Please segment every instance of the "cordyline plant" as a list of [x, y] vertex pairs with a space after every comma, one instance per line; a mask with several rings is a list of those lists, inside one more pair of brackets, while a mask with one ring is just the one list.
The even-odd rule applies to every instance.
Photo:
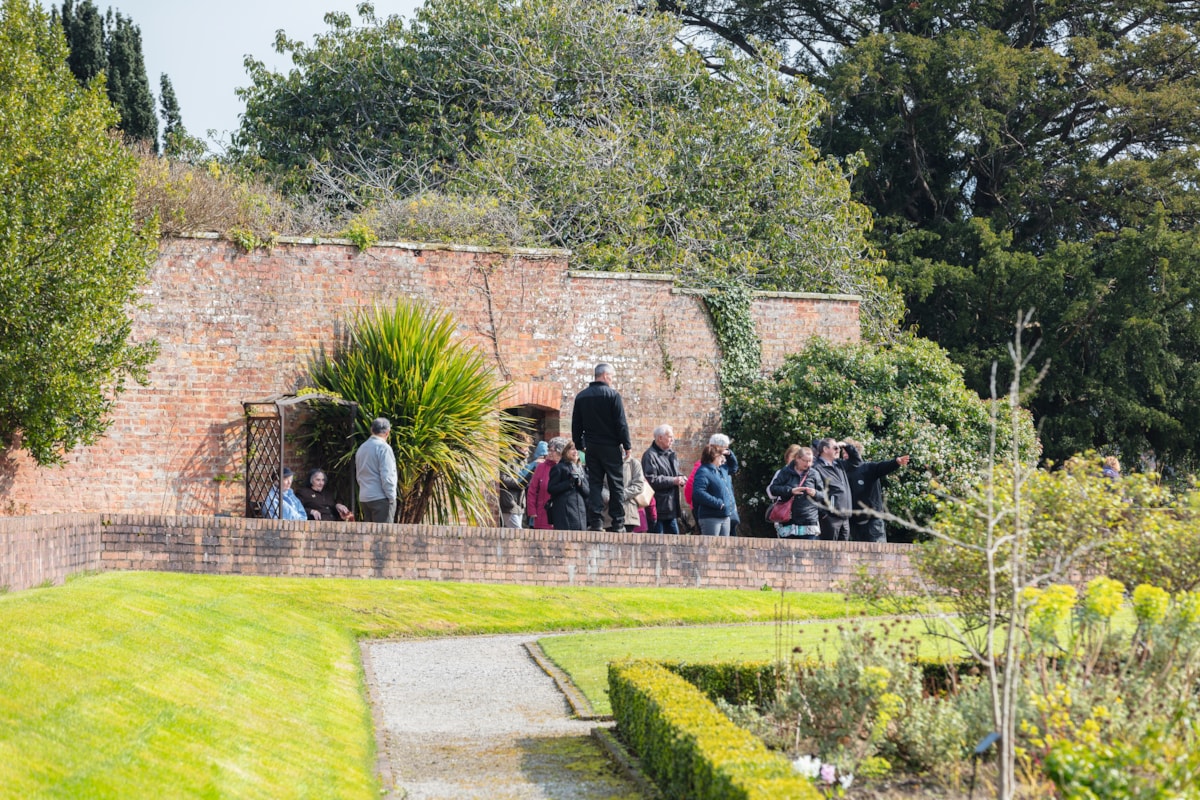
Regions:
[[[392, 310], [378, 308], [358, 314], [343, 342], [330, 355], [321, 350], [310, 363], [309, 376], [314, 388], [359, 403], [352, 436], [326, 444], [336, 469], [351, 465], [357, 448], [370, 434], [371, 420], [386, 416], [393, 425], [389, 441], [396, 456], [398, 476], [397, 522], [445, 524], [463, 520], [471, 524], [489, 524], [494, 520], [490, 495], [501, 468], [501, 455], [522, 448], [520, 421], [498, 410], [508, 384], [498, 379], [486, 357], [476, 348], [455, 336], [457, 324], [451, 315], [427, 307], [418, 301], [401, 299]], [[330, 415], [333, 430], [342, 411], [328, 405], [317, 406], [317, 416]]]

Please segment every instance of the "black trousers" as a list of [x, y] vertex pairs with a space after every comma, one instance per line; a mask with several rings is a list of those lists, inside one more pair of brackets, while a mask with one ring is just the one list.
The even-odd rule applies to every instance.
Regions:
[[840, 517], [830, 514], [823, 514], [820, 518], [821, 540], [842, 541], [850, 541], [850, 522], [848, 518]]
[[586, 451], [586, 469], [589, 482], [589, 491], [587, 513], [587, 521], [589, 529], [599, 529], [603, 524], [603, 501], [602, 490], [606, 480], [609, 492], [609, 512], [613, 527], [619, 529], [624, 526], [624, 485], [622, 465], [623, 459], [623, 449], [618, 445], [589, 445]]
[[854, 518], [850, 524], [851, 541], [881, 543], [886, 543], [886, 531], [882, 520], [874, 519], [862, 519]]

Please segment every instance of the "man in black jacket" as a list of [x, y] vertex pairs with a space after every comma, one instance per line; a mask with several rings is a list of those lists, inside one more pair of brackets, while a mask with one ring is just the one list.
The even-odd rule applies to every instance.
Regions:
[[602, 530], [603, 502], [602, 488], [606, 479], [609, 491], [609, 512], [613, 531], [624, 531], [624, 484], [622, 466], [625, 453], [631, 449], [630, 437], [621, 395], [610, 386], [616, 372], [609, 363], [596, 364], [594, 372], [595, 380], [575, 397], [572, 415], [572, 437], [577, 448], [585, 453], [587, 474], [591, 491], [588, 497], [587, 521], [588, 530]]
[[849, 481], [843, 463], [839, 458], [843, 444], [832, 438], [823, 438], [818, 441], [815, 448], [817, 457], [812, 466], [823, 476], [829, 509], [822, 511], [820, 516], [821, 540], [849, 541], [850, 536], [849, 521], [852, 499]]
[[[879, 512], [884, 511], [880, 479], [910, 462], [910, 455], [905, 455], [881, 462], [868, 462], [863, 459], [861, 444], [847, 438], [845, 442], [843, 465], [849, 481], [853, 509], [869, 509]], [[865, 514], [854, 514], [850, 520], [850, 541], [886, 543], [886, 527], [883, 519]]]

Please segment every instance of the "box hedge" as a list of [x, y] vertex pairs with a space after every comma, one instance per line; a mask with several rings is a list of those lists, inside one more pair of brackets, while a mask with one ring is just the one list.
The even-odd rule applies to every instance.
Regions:
[[763, 742], [727, 719], [697, 687], [657, 663], [645, 661], [611, 662], [608, 674], [611, 703], [621, 737], [640, 757], [647, 772], [655, 780], [666, 798], [687, 798], [691, 800], [767, 800], [771, 798], [791, 798], [795, 800], [820, 800], [821, 795], [809, 781], [796, 773], [786, 758], [767, 749]]

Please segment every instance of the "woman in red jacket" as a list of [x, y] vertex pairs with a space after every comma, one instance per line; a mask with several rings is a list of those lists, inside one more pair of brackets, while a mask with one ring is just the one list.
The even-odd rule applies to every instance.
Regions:
[[567, 439], [560, 437], [556, 437], [550, 440], [545, 458], [534, 471], [526, 491], [526, 512], [530, 520], [530, 527], [536, 529], [553, 529], [554, 525], [545, 507], [546, 502], [550, 499], [548, 484], [550, 471], [561, 458]]

